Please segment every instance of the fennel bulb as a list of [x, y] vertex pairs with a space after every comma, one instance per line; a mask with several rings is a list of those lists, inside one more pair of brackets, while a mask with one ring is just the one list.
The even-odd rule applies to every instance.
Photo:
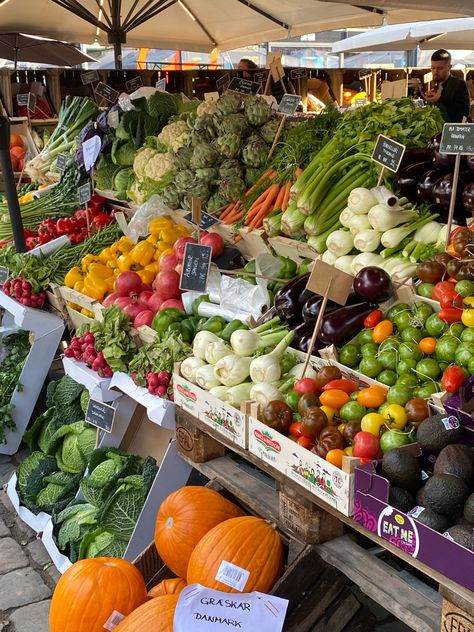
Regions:
[[349, 229], [352, 235], [354, 236], [361, 231], [370, 229], [371, 227], [370, 223], [368, 219], [367, 215], [354, 215], [352, 219], [349, 222]]
[[323, 253], [322, 257], [322, 261], [328, 264], [329, 265], [334, 265], [336, 260], [337, 260], [337, 256], [330, 251], [331, 250], [327, 250]]
[[371, 266], [382, 267], [381, 265], [384, 261], [383, 257], [379, 254], [367, 252], [363, 252], [362, 254], [356, 255], [351, 265], [352, 274], [357, 275], [360, 270], [365, 267]]
[[378, 204], [369, 210], [368, 219], [373, 229], [382, 232], [392, 229], [401, 224], [409, 222], [418, 217], [418, 213], [415, 211], [403, 210], [394, 210], [383, 204]]
[[[301, 379], [303, 376], [304, 363], [299, 363], [292, 368], [287, 375], [297, 378], [295, 379]], [[305, 373], [304, 377], [316, 378], [317, 374], [317, 370], [316, 372], [310, 364], [309, 364]]]
[[342, 271], [352, 275], [352, 271], [351, 267], [356, 255], [346, 255], [338, 258], [335, 263], [334, 266], [338, 269]]
[[244, 382], [247, 380], [250, 374], [250, 365], [252, 361], [252, 357], [242, 357], [235, 355], [229, 355], [220, 359], [214, 366], [214, 375], [218, 382], [229, 387], [235, 386]]
[[354, 239], [354, 247], [361, 252], [374, 252], [380, 245], [381, 233], [372, 229], [369, 229], [358, 232]]
[[413, 236], [413, 239], [418, 242], [425, 244], [433, 244], [438, 242], [440, 233], [443, 229], [443, 225], [435, 221], [431, 221], [423, 226], [417, 229]]
[[355, 216], [355, 215], [349, 208], [345, 208], [340, 215], [339, 220], [343, 227], [349, 228], [350, 226], [350, 222]]
[[183, 377], [192, 383], [196, 383], [196, 371], [207, 364], [201, 359], [193, 356], [187, 358], [183, 360], [180, 366], [180, 372]]
[[218, 336], [211, 332], [207, 331], [201, 331], [196, 334], [193, 343], [193, 353], [194, 357], [199, 358], [205, 361], [205, 356], [207, 347], [209, 343], [216, 342], [223, 342]]
[[352, 213], [359, 214], [367, 214], [370, 209], [377, 203], [377, 199], [370, 190], [363, 187], [356, 187], [351, 192], [348, 199], [347, 206]]
[[195, 375], [196, 383], [199, 387], [205, 390], [209, 390], [214, 387], [219, 386], [220, 382], [216, 377], [214, 371], [214, 365], [206, 365], [198, 368]]
[[224, 399], [225, 392], [226, 393], [229, 389], [229, 387], [218, 384], [220, 385], [213, 387], [209, 390], [210, 393], [220, 399]]
[[253, 359], [250, 365], [250, 375], [251, 379], [254, 383], [265, 382], [273, 382], [279, 380], [281, 376], [281, 370], [280, 359], [293, 339], [295, 334], [291, 330], [272, 352]]
[[354, 247], [354, 239], [349, 231], [341, 230], [336, 230], [329, 235], [326, 241], [326, 245], [329, 251], [338, 257], [348, 254]]
[[255, 400], [258, 404], [262, 406], [266, 406], [269, 402], [277, 400], [283, 400], [283, 395], [275, 385], [268, 383], [258, 383], [252, 385], [250, 392], [250, 399]]
[[228, 355], [232, 354], [232, 350], [228, 347], [220, 340], [216, 342], [210, 342], [207, 346], [205, 350], [205, 360], [210, 364], [214, 365], [220, 359]]
[[[259, 349], [274, 345], [280, 342], [287, 333], [287, 328], [282, 326], [272, 328], [274, 324], [279, 323], [279, 318], [276, 318], [255, 329], [247, 330], [240, 329], [233, 332], [230, 339], [230, 344], [235, 354], [239, 356], [249, 356]], [[267, 326], [271, 323], [270, 327]]]
[[250, 393], [252, 386], [253, 386], [251, 382], [245, 382], [243, 383], [229, 388], [222, 399], [227, 402], [234, 407], [239, 408], [244, 401], [248, 401], [250, 398]]

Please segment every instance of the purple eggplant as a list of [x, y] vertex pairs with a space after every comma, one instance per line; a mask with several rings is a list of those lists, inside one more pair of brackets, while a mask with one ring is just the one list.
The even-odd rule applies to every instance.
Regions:
[[[306, 353], [309, 348], [314, 329], [314, 325], [310, 325], [305, 323], [302, 323], [293, 329], [295, 336], [291, 344], [292, 347], [297, 349], [302, 352]], [[319, 343], [319, 347], [321, 347], [321, 343]]]
[[418, 199], [419, 202], [430, 202], [434, 203], [434, 198], [433, 191], [435, 184], [446, 174], [442, 170], [436, 169], [431, 169], [421, 176], [418, 185], [417, 189]]
[[314, 294], [305, 289], [309, 278], [309, 273], [299, 276], [291, 280], [276, 293], [274, 304], [278, 314], [281, 319], [289, 321], [294, 324], [302, 322], [302, 309], [307, 300]]
[[431, 138], [427, 145], [427, 152], [429, 156], [433, 159], [436, 151], [440, 152], [439, 151], [442, 134], [442, 132], [441, 132], [431, 137]]
[[468, 215], [472, 215], [474, 218], [474, 181], [465, 187], [462, 194], [462, 199], [463, 205], [465, 210]]
[[426, 161], [413, 163], [398, 171], [394, 184], [395, 190], [400, 197], [405, 197], [415, 204], [417, 200], [417, 190], [418, 182], [423, 174], [430, 169], [431, 163]]
[[346, 343], [356, 336], [358, 332], [362, 329], [365, 318], [372, 312], [374, 307], [365, 302], [354, 305], [342, 307], [330, 313], [324, 317], [322, 327], [318, 337], [323, 344], [340, 346]]
[[[435, 184], [433, 191], [434, 202], [444, 210], [448, 210], [450, 205], [452, 193], [453, 181], [453, 174], [449, 173], [439, 179]], [[464, 182], [460, 176], [458, 184], [456, 205], [461, 204], [462, 193]]]
[[[323, 297], [315, 294], [308, 299], [304, 305], [302, 312], [303, 322], [314, 327], [318, 317], [323, 299]], [[332, 311], [340, 306], [330, 300], [328, 300], [326, 307], [326, 312]]]
[[391, 279], [387, 272], [381, 268], [374, 266], [368, 266], [361, 269], [355, 277], [353, 283], [353, 287], [355, 294], [361, 299], [373, 303], [378, 303], [389, 299], [393, 293], [393, 287]]
[[440, 145], [441, 141], [442, 133], [439, 133], [433, 136], [428, 144], [428, 152], [431, 157], [433, 161], [433, 165], [435, 168], [450, 169], [452, 168], [454, 164], [455, 156], [446, 154], [440, 152]]
[[403, 170], [409, 166], [413, 164], [417, 164], [428, 161], [431, 165], [430, 154], [427, 148], [420, 148], [416, 148], [406, 149], [402, 160], [400, 169]]

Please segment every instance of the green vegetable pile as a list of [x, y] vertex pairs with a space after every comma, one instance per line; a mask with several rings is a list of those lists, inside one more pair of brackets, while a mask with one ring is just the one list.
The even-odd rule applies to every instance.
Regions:
[[2, 339], [4, 357], [0, 364], [0, 443], [6, 443], [6, 430], [15, 430], [16, 426], [13, 420], [12, 415], [13, 406], [11, 400], [15, 390], [22, 391], [22, 386], [19, 381], [25, 362], [30, 350], [29, 337], [28, 332], [21, 332], [12, 334]]

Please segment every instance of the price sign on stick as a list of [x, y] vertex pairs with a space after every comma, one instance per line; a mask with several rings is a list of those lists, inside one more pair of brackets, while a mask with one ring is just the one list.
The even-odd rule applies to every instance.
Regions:
[[87, 410], [85, 420], [92, 425], [108, 433], [112, 432], [116, 410], [113, 406], [91, 399], [90, 398]]
[[262, 70], [254, 73], [253, 72], [252, 79], [253, 81], [262, 83], [266, 81], [268, 75], [268, 71], [266, 70]]
[[143, 81], [141, 76], [139, 75], [125, 82], [125, 86], [128, 93], [132, 93], [138, 89], [143, 85]]
[[57, 168], [60, 172], [64, 172], [66, 168], [68, 159], [69, 158], [67, 154], [59, 154], [57, 160], [56, 164]]
[[[206, 230], [210, 227], [219, 222], [219, 220], [206, 212], [202, 212], [201, 220], [198, 227], [202, 230]], [[192, 215], [192, 213], [189, 213], [184, 216], [185, 220], [192, 222], [194, 222]]]
[[180, 289], [190, 291], [205, 292], [208, 278], [212, 254], [212, 247], [188, 242], [185, 247], [185, 252], [180, 281]]
[[329, 299], [341, 305], [345, 304], [353, 286], [353, 277], [321, 261], [316, 261], [314, 265], [306, 287], [310, 291], [320, 295], [323, 299], [308, 350], [302, 375], [304, 376], [308, 367], [312, 353], [316, 340], [321, 328], [324, 314]]
[[229, 84], [228, 89], [242, 94], [249, 95], [256, 95], [261, 88], [261, 83], [241, 78], [234, 77]]
[[91, 198], [91, 185], [90, 181], [89, 181], [85, 183], [85, 184], [78, 188], [79, 203], [80, 205], [87, 204], [87, 203]]
[[83, 85], [85, 85], [99, 81], [99, 75], [97, 71], [96, 70], [92, 70], [92, 71], [85, 72], [81, 74], [81, 80]]
[[379, 135], [372, 156], [372, 160], [383, 166], [379, 177], [378, 186], [382, 183], [385, 169], [387, 169], [395, 173], [398, 172], [401, 163], [406, 149], [404, 145], [383, 135]]
[[218, 91], [222, 93], [223, 92], [227, 89], [230, 83], [231, 79], [231, 78], [229, 74], [225, 74], [217, 79], [216, 82], [216, 87]]
[[99, 82], [95, 89], [96, 95], [100, 96], [112, 103], [114, 103], [118, 100], [119, 92], [115, 90], [103, 82]]
[[290, 78], [293, 79], [299, 79], [307, 77], [307, 69], [305, 68], [295, 68], [290, 70]]
[[278, 106], [277, 112], [283, 115], [282, 117], [269, 153], [269, 157], [271, 157], [280, 138], [284, 128], [286, 122], [287, 116], [291, 115], [295, 113], [299, 104], [300, 104], [301, 98], [299, 95], [288, 94], [284, 94]]

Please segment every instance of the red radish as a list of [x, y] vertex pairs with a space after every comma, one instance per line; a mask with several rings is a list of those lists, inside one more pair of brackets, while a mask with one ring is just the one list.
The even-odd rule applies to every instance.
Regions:
[[143, 291], [139, 294], [138, 301], [138, 302], [144, 305], [148, 306], [148, 302], [152, 295], [153, 295], [153, 291], [148, 289], [144, 290], [141, 290]]
[[139, 294], [142, 290], [143, 285], [139, 275], [135, 272], [131, 271], [127, 271], [125, 272], [121, 272], [117, 277], [115, 281], [115, 290], [122, 296], [130, 295], [130, 293], [135, 293]]
[[205, 232], [201, 234], [200, 243], [203, 245], [210, 246], [212, 250], [212, 258], [218, 257], [223, 253], [225, 245], [224, 241], [220, 235], [216, 233], [209, 233]]
[[196, 243], [196, 239], [189, 237], [181, 237], [176, 240], [173, 246], [173, 250], [175, 254], [177, 259], [180, 261], [184, 259], [185, 247], [186, 243]]
[[179, 288], [180, 278], [179, 274], [173, 270], [159, 272], [153, 283], [153, 288], [164, 300], [177, 298], [182, 294]]
[[138, 328], [145, 325], [150, 326], [153, 320], [155, 313], [149, 310], [144, 310], [139, 312], [137, 316], [135, 317], [134, 322], [134, 328]]
[[104, 307], [108, 307], [114, 304], [115, 300], [121, 296], [118, 292], [114, 292], [106, 297], [102, 304], [103, 304]]
[[158, 312], [163, 302], [163, 300], [161, 296], [155, 292], [151, 296], [148, 301], [148, 308], [154, 313]]
[[169, 270], [173, 270], [178, 263], [178, 260], [175, 254], [169, 253], [168, 254], [164, 254], [160, 257], [159, 262], [159, 270], [162, 271]]
[[159, 311], [169, 308], [175, 308], [180, 310], [184, 312], [185, 311], [184, 306], [181, 300], [179, 299], [169, 299], [165, 301], [164, 301], [161, 306]]
[[132, 302], [123, 308], [123, 312], [133, 321], [134, 321], [136, 317], [140, 314], [140, 312], [148, 310], [146, 309], [148, 308], [144, 305], [139, 303], [134, 303]]
[[162, 385], [158, 385], [154, 390], [154, 394], [160, 397], [164, 397], [166, 395], [167, 391], [166, 387]]

